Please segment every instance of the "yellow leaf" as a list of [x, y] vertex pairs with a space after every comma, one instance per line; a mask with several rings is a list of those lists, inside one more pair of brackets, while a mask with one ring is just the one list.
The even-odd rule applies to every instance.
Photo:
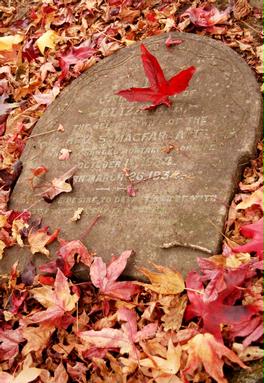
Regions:
[[55, 31], [51, 30], [48, 30], [41, 36], [37, 39], [36, 43], [41, 53], [44, 55], [45, 49], [46, 48], [54, 49], [56, 44], [56, 40], [58, 39], [58, 36]]
[[55, 299], [54, 292], [50, 286], [42, 286], [44, 287], [34, 288], [31, 291], [31, 292], [36, 300], [42, 304], [45, 308], [48, 308], [54, 306], [54, 301]]
[[7, 221], [7, 217], [4, 215], [0, 215], [0, 228], [2, 228], [6, 225]]
[[0, 37], [0, 51], [4, 51], [4, 50], [8, 51], [12, 51], [13, 47], [13, 45], [18, 44], [22, 41], [23, 41], [24, 37], [22, 35], [16, 34], [17, 35], [6, 36]]
[[6, 244], [1, 240], [0, 241], [0, 261], [3, 257], [4, 253], [4, 249], [6, 248]]
[[142, 286], [148, 289], [161, 294], [178, 294], [182, 292], [185, 288], [183, 276], [178, 272], [172, 270], [172, 269], [154, 264], [155, 268], [161, 273], [152, 272], [147, 269], [143, 267], [138, 270], [143, 273], [150, 280], [151, 284], [147, 284], [139, 282], [134, 282]]
[[24, 247], [24, 244], [21, 235], [22, 230], [24, 227], [28, 227], [28, 225], [22, 220], [17, 219], [13, 221], [12, 226], [12, 237], [17, 243], [20, 247]]

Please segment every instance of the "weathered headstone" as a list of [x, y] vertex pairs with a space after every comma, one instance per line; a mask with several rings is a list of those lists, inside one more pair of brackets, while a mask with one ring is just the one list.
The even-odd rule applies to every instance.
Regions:
[[[260, 118], [261, 104], [258, 87], [253, 74], [245, 63], [229, 48], [210, 39], [193, 35], [174, 33], [173, 37], [183, 39], [183, 44], [168, 49], [165, 45], [166, 35], [150, 38], [144, 42], [152, 54], [157, 57], [167, 78], [192, 65], [198, 68], [187, 91], [171, 98], [173, 102], [171, 109], [161, 106], [153, 111], [143, 111], [139, 103], [131, 103], [114, 94], [124, 88], [148, 86], [141, 62], [139, 44], [121, 50], [89, 70], [65, 89], [40, 120], [34, 130], [34, 135], [57, 128], [62, 123], [66, 132], [35, 137], [29, 140], [22, 158], [24, 169], [12, 195], [11, 208], [20, 210], [33, 206], [31, 212], [43, 217], [43, 222], [53, 228], [61, 227], [61, 237], [69, 240], [78, 239], [97, 214], [103, 215], [84, 242], [106, 260], [126, 249], [134, 249], [137, 255], [131, 260], [125, 273], [131, 276], [137, 276], [136, 266], [146, 266], [150, 260], [163, 265], [168, 265], [185, 272], [196, 264], [196, 257], [207, 255], [189, 247], [180, 247], [161, 249], [161, 244], [177, 241], [207, 248], [214, 253], [219, 251], [225, 216], [243, 163], [253, 154], [256, 142], [260, 134]], [[50, 204], [43, 200], [34, 206], [39, 197], [29, 190], [28, 179], [31, 173], [30, 169], [44, 164], [49, 170], [44, 179], [50, 180], [63, 174], [76, 164], [79, 168], [74, 178], [74, 192], [62, 194]], [[123, 168], [128, 168], [134, 181], [150, 178], [136, 185], [138, 190], [135, 197], [131, 197], [125, 192], [128, 185]], [[77, 207], [84, 207], [84, 214], [76, 224], [69, 221]], [[59, 161], [58, 156], [61, 148], [69, 148], [72, 152], [69, 161]], [[23, 249], [16, 248], [8, 256], [9, 262], [22, 253]]]

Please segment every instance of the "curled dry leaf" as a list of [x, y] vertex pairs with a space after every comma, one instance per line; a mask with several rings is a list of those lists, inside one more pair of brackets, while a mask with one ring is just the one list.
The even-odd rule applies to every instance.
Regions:
[[57, 259], [47, 263], [40, 266], [40, 271], [44, 273], [48, 273], [55, 274], [59, 267], [63, 273], [67, 276], [71, 276], [72, 274], [71, 270], [76, 263], [81, 262], [87, 266], [90, 267], [93, 259], [92, 255], [87, 249], [83, 243], [79, 240], [75, 240], [67, 242], [67, 241], [60, 239], [60, 248], [56, 253]]
[[149, 271], [149, 270], [143, 267], [138, 270], [145, 275], [151, 282], [151, 284], [142, 283], [140, 282], [135, 282], [138, 284], [145, 287], [145, 288], [158, 293], [163, 294], [178, 294], [182, 292], [185, 288], [184, 280], [181, 274], [169, 268], [154, 264], [155, 268], [160, 272], [158, 273]]
[[169, 35], [170, 36], [166, 39], [165, 43], [166, 47], [170, 48], [172, 46], [179, 45], [183, 43], [183, 40], [179, 39], [174, 39]]
[[75, 222], [79, 220], [80, 220], [81, 216], [82, 212], [83, 214], [84, 209], [82, 208], [78, 208], [74, 213], [70, 220], [71, 222]]
[[242, 252], [255, 252], [261, 261], [263, 258], [263, 218], [261, 218], [261, 219], [254, 223], [247, 225], [242, 226], [240, 230], [240, 233], [244, 235], [247, 238], [251, 238], [251, 240], [247, 243], [243, 245], [233, 248], [233, 252], [237, 253]]
[[77, 169], [77, 167], [75, 166], [61, 176], [53, 179], [51, 182], [51, 186], [45, 191], [41, 193], [41, 195], [47, 203], [48, 202], [52, 202], [53, 199], [60, 194], [64, 192], [68, 193], [72, 191], [73, 177], [73, 176]]

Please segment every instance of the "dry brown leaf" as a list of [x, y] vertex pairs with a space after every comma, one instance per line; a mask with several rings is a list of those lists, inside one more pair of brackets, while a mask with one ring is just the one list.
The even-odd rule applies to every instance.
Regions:
[[151, 284], [149, 284], [138, 282], [134, 282], [140, 285], [145, 287], [145, 288], [161, 294], [178, 294], [183, 291], [185, 287], [184, 280], [181, 274], [169, 268], [154, 264], [153, 264], [155, 268], [160, 272], [158, 273], [149, 271], [149, 270], [143, 267], [138, 269], [142, 273], [150, 280]]

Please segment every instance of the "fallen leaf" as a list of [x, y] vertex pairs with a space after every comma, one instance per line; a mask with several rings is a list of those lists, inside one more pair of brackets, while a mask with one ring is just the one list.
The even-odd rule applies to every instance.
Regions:
[[149, 270], [143, 267], [139, 268], [139, 271], [145, 275], [151, 282], [151, 284], [142, 283], [140, 282], [135, 282], [138, 284], [145, 287], [145, 288], [158, 293], [163, 294], [178, 294], [182, 292], [185, 288], [184, 280], [182, 276], [179, 272], [176, 272], [169, 268], [154, 264], [155, 268], [160, 272], [158, 273], [149, 271]]
[[187, 276], [186, 281], [187, 293], [190, 303], [187, 307], [185, 313], [185, 319], [190, 320], [195, 317], [199, 317], [203, 319], [202, 326], [203, 330], [212, 334], [219, 340], [222, 341], [221, 328], [223, 324], [235, 325], [234, 326], [244, 322], [249, 324], [253, 315], [256, 313], [256, 308], [252, 305], [238, 305], [234, 306], [223, 303], [224, 299], [230, 295], [230, 290], [234, 291], [234, 286], [227, 288], [217, 295], [214, 300], [209, 300], [207, 299], [201, 277], [197, 272], [190, 272]]
[[3, 257], [4, 253], [4, 249], [6, 248], [6, 244], [1, 240], [0, 241], [0, 261]]
[[46, 273], [56, 273], [57, 268], [60, 268], [64, 274], [64, 275], [69, 276], [71, 275], [71, 270], [76, 263], [81, 262], [87, 266], [90, 267], [93, 259], [92, 255], [81, 241], [77, 240], [69, 241], [69, 242], [59, 239], [60, 247], [56, 254], [58, 258], [48, 263], [44, 264], [40, 266], [40, 271]]
[[200, 27], [210, 27], [215, 25], [218, 24], [224, 23], [228, 19], [230, 12], [231, 8], [227, 7], [225, 11], [219, 11], [216, 7], [212, 6], [204, 5], [200, 7], [192, 7], [192, 6], [185, 11], [181, 16], [181, 17], [188, 16], [193, 24]]
[[157, 323], [151, 323], [145, 326], [139, 331], [137, 331], [137, 320], [135, 311], [130, 310], [125, 308], [122, 308], [117, 311], [118, 321], [122, 323], [121, 325], [121, 329], [105, 328], [101, 330], [97, 331], [93, 330], [81, 332], [79, 334], [80, 339], [87, 344], [91, 346], [96, 346], [96, 348], [108, 349], [113, 348], [119, 348], [121, 354], [128, 353], [132, 359], [137, 359], [139, 355], [139, 352], [135, 345], [135, 343], [139, 342], [146, 339], [152, 338], [156, 333], [158, 325]]
[[44, 55], [45, 49], [48, 48], [54, 50], [56, 45], [56, 41], [58, 40], [58, 36], [56, 32], [52, 30], [48, 30], [41, 36], [36, 40], [36, 44], [42, 54], [43, 55]]
[[253, 206], [254, 205], [258, 205], [263, 211], [263, 187], [260, 187], [262, 188], [256, 190], [256, 191], [251, 194], [236, 206], [236, 210], [242, 209], [246, 209]]
[[75, 166], [61, 176], [53, 179], [51, 182], [51, 185], [48, 189], [41, 193], [41, 195], [47, 203], [48, 202], [52, 202], [53, 199], [60, 194], [64, 192], [68, 193], [72, 191], [73, 175], [76, 171], [78, 167]]
[[234, 351], [243, 362], [251, 361], [261, 359], [263, 358], [263, 349], [259, 347], [255, 346], [252, 346], [244, 347], [243, 344], [237, 343], [233, 343], [232, 349], [234, 350]]
[[242, 226], [240, 229], [240, 233], [246, 237], [247, 238], [251, 238], [252, 240], [245, 244], [237, 247], [233, 248], [233, 252], [237, 253], [242, 252], [243, 253], [251, 252], [255, 252], [261, 261], [263, 258], [263, 218], [261, 218], [261, 219], [254, 223], [247, 225]]
[[19, 344], [23, 342], [25, 340], [23, 336], [21, 328], [18, 328], [14, 330], [0, 329], [0, 361], [7, 360], [13, 360], [19, 352]]
[[30, 327], [30, 326], [22, 328], [22, 332], [23, 336], [27, 342], [22, 351], [22, 355], [26, 355], [34, 351], [37, 355], [41, 356], [42, 351], [47, 347], [51, 334], [55, 331], [55, 327], [48, 326], [45, 324], [40, 324], [40, 326], [34, 327]]
[[56, 85], [51, 89], [42, 93], [39, 91], [36, 92], [33, 96], [34, 100], [40, 105], [49, 105], [53, 102], [60, 92], [60, 88]]
[[188, 380], [194, 377], [196, 371], [201, 369], [202, 365], [209, 375], [219, 383], [229, 383], [224, 377], [223, 368], [224, 362], [222, 359], [223, 356], [243, 368], [248, 368], [239, 358], [236, 354], [221, 343], [216, 340], [212, 334], [206, 333], [204, 334], [198, 334], [189, 340], [187, 344], [182, 346], [182, 349], [188, 353], [188, 357], [183, 373]]
[[14, 45], [18, 44], [23, 41], [24, 37], [22, 35], [18, 34], [15, 35], [5, 36], [0, 37], [0, 51], [12, 51]]
[[[70, 316], [70, 312], [75, 308], [75, 305], [79, 298], [76, 294], [71, 294], [69, 286], [67, 279], [62, 272], [58, 268], [56, 278], [54, 284], [54, 290], [48, 286], [32, 289], [31, 292], [35, 298], [48, 310], [38, 312], [28, 316], [26, 320], [27, 323], [37, 323], [46, 322], [50, 324], [55, 324], [59, 327], [62, 321], [63, 325], [63, 320], [64, 314], [68, 314], [67, 318], [71, 323], [73, 318]], [[69, 325], [68, 321], [66, 325]]]
[[117, 259], [112, 260], [108, 266], [103, 262], [102, 258], [98, 257], [94, 257], [93, 263], [90, 268], [90, 274], [91, 280], [94, 286], [100, 289], [100, 293], [119, 299], [130, 300], [132, 295], [138, 292], [138, 287], [131, 282], [125, 281], [120, 282], [116, 282], [116, 280], [124, 270], [126, 266], [128, 258], [132, 255], [132, 250], [124, 251]]
[[192, 66], [180, 72], [174, 76], [168, 81], [165, 79], [164, 74], [157, 60], [147, 49], [142, 43], [141, 46], [141, 57], [145, 73], [151, 86], [147, 88], [131, 88], [117, 92], [117, 95], [124, 97], [129, 101], [144, 102], [152, 102], [151, 106], [143, 108], [147, 110], [154, 109], [159, 105], [163, 104], [170, 108], [171, 103], [168, 97], [182, 92], [186, 90], [193, 75], [196, 69]]
[[14, 376], [9, 374], [5, 372], [0, 372], [0, 382], [3, 383], [27, 383], [31, 382], [37, 378], [41, 373], [42, 369], [37, 368], [33, 367], [30, 368], [26, 367], [28, 368], [23, 368], [23, 370], [14, 377]]
[[66, 160], [68, 160], [70, 158], [70, 154], [72, 151], [68, 149], [64, 148], [63, 147], [60, 151], [58, 159], [61, 161]]
[[84, 209], [82, 208], [78, 208], [74, 213], [70, 220], [71, 222], [75, 222], [79, 220], [80, 220], [81, 216], [82, 212], [83, 214]]
[[140, 366], [149, 368], [152, 370], [154, 379], [158, 377], [166, 378], [169, 383], [173, 375], [177, 374], [179, 370], [180, 366], [181, 354], [182, 350], [180, 345], [174, 346], [172, 341], [170, 337], [166, 354], [166, 359], [162, 358], [158, 356], [152, 355], [148, 358], [142, 359], [139, 362]]
[[263, 62], [263, 45], [261, 45], [256, 48], [256, 54], [259, 60], [260, 64], [256, 66], [256, 69], [257, 73], [263, 74], [264, 69]]
[[49, 380], [49, 383], [67, 383], [69, 379], [68, 373], [66, 371], [64, 367], [62, 361], [55, 370], [54, 373], [54, 377]]
[[179, 39], [173, 39], [170, 34], [169, 36], [166, 40], [165, 43], [166, 47], [170, 48], [172, 46], [179, 45], [183, 43], [183, 40]]
[[54, 241], [57, 237], [59, 233], [60, 229], [56, 229], [53, 234], [48, 234], [49, 227], [45, 227], [38, 230], [31, 229], [29, 232], [28, 237], [28, 241], [30, 246], [30, 250], [33, 254], [37, 253], [41, 253], [47, 256], [49, 256], [50, 252], [49, 251], [45, 246], [49, 244]]

